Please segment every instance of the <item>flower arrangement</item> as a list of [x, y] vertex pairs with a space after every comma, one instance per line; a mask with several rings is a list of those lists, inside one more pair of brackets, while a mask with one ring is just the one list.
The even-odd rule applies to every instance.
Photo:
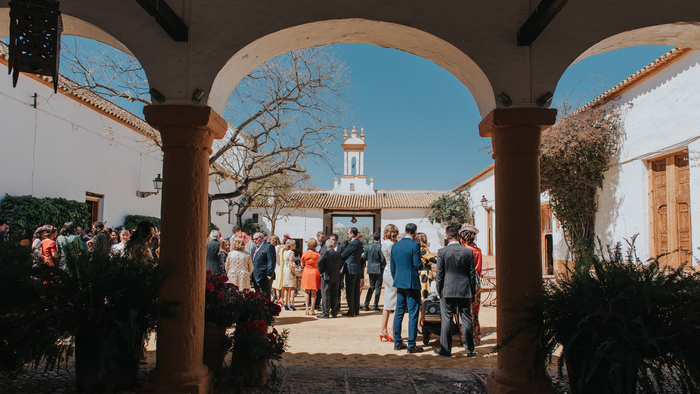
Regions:
[[286, 341], [288, 337], [288, 331], [279, 332], [273, 327], [275, 319], [281, 313], [281, 307], [262, 296], [259, 291], [247, 290], [238, 291], [234, 302], [238, 317], [236, 324], [236, 329], [233, 336], [233, 354], [235, 358], [253, 361], [266, 360], [279, 360], [286, 347]]
[[235, 285], [228, 283], [228, 278], [226, 275], [214, 276], [211, 270], [207, 270], [205, 298], [205, 321], [213, 323], [223, 327], [231, 327], [237, 322], [239, 314], [236, 306], [237, 300], [240, 296], [237, 288]]

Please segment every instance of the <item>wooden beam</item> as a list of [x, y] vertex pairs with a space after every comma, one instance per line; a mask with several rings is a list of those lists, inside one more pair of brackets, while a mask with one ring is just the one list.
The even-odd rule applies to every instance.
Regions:
[[569, 0], [542, 0], [540, 3], [519, 30], [517, 34], [517, 46], [531, 46], [548, 25], [564, 7]]
[[153, 16], [156, 22], [177, 42], [188, 42], [188, 28], [182, 20], [168, 5], [165, 0], [136, 0], [137, 3], [152, 16]]

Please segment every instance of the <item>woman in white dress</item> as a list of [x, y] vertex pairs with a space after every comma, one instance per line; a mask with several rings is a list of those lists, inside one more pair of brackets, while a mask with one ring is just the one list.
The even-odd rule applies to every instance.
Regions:
[[231, 283], [237, 286], [239, 290], [247, 289], [251, 289], [250, 276], [253, 271], [253, 266], [251, 257], [249, 253], [245, 251], [245, 245], [242, 238], [232, 238], [230, 251], [226, 259], [226, 270], [228, 278], [228, 283]]
[[278, 304], [282, 305], [282, 301], [283, 277], [283, 270], [284, 266], [283, 253], [284, 248], [278, 236], [273, 234], [270, 238], [270, 243], [275, 246], [276, 254], [276, 259], [275, 278], [272, 284], [273, 302], [277, 302]]
[[295, 256], [293, 250], [296, 245], [295, 241], [291, 239], [286, 239], [284, 243], [283, 262], [284, 260], [283, 277], [284, 299], [284, 309], [287, 310], [291, 309], [295, 311], [297, 309], [293, 306], [295, 295], [296, 279], [295, 266], [294, 262]]
[[388, 224], [384, 230], [383, 238], [381, 250], [386, 260], [386, 266], [383, 274], [384, 290], [384, 302], [380, 335], [380, 341], [384, 340], [393, 343], [394, 339], [392, 335], [388, 333], [387, 328], [390, 314], [396, 309], [397, 289], [393, 286], [393, 278], [391, 274], [390, 259], [391, 250], [393, 245], [397, 240], [399, 232], [398, 227], [392, 224]]

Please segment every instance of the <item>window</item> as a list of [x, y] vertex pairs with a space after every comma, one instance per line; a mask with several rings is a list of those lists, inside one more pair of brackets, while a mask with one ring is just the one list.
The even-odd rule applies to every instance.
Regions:
[[259, 223], [259, 215], [257, 213], [253, 213], [252, 215], [252, 219], [254, 223]]
[[354, 183], [350, 183], [350, 191], [355, 191], [355, 187]]
[[689, 165], [688, 152], [682, 152], [648, 162], [650, 195], [649, 202], [651, 232], [650, 255], [654, 257], [666, 253], [671, 253], [660, 258], [661, 263], [676, 268], [691, 258], [690, 253], [692, 249], [691, 235]]

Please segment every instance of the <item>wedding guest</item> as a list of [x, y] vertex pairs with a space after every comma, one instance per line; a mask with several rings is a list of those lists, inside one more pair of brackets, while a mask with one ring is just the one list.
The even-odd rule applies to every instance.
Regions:
[[318, 269], [322, 276], [321, 291], [324, 293], [322, 303], [322, 313], [316, 316], [322, 320], [331, 316], [335, 319], [340, 309], [340, 271], [343, 261], [340, 255], [335, 249], [336, 244], [334, 238], [329, 238], [326, 242], [324, 251], [318, 261]]
[[381, 238], [381, 234], [378, 231], [373, 234], [373, 242], [369, 243], [364, 249], [364, 253], [363, 257], [367, 264], [367, 271], [369, 278], [369, 288], [366, 295], [364, 303], [364, 308], [367, 312], [370, 310], [369, 306], [373, 293], [375, 295], [373, 307], [374, 312], [380, 310], [378, 305], [381, 294], [382, 286], [382, 275], [386, 265], [386, 261], [382, 249], [382, 244], [379, 242]]
[[220, 248], [218, 256], [219, 262], [219, 272], [223, 275], [227, 275], [226, 266], [227, 256], [230, 250], [230, 240], [223, 239], [220, 243]]
[[41, 253], [44, 261], [47, 265], [53, 266], [59, 261], [60, 255], [58, 252], [57, 245], [55, 240], [57, 236], [57, 232], [56, 228], [52, 226], [48, 226], [44, 233], [44, 238], [41, 242]]
[[[384, 301], [381, 326], [380, 329], [380, 341], [385, 340], [393, 343], [394, 340], [393, 335], [388, 332], [387, 328], [390, 314], [395, 310], [396, 304], [397, 290], [393, 286], [393, 280], [390, 268], [390, 264], [386, 264], [383, 275], [384, 289]], [[398, 227], [392, 224], [388, 224], [384, 229], [382, 245], [382, 252], [386, 262], [390, 262], [391, 251], [393, 244], [397, 241], [397, 237], [399, 233]]]
[[250, 278], [253, 271], [253, 265], [251, 257], [249, 253], [245, 251], [245, 246], [243, 238], [233, 238], [230, 244], [230, 251], [227, 256], [225, 269], [228, 277], [228, 282], [236, 285], [240, 290], [252, 288]]
[[276, 302], [282, 305], [283, 274], [284, 266], [284, 261], [283, 256], [284, 248], [278, 236], [273, 234], [270, 238], [270, 242], [275, 248], [276, 253], [276, 257], [275, 278], [272, 284], [272, 290], [273, 302]]
[[436, 255], [430, 252], [429, 249], [430, 244], [426, 234], [418, 232], [415, 239], [421, 245], [421, 260], [423, 264], [423, 268], [419, 271], [421, 288], [421, 301], [423, 301], [430, 295], [430, 286], [435, 277], [435, 274], [431, 268], [436, 262]]
[[111, 228], [107, 228], [107, 232], [108, 232], [110, 237], [112, 241], [112, 245], [118, 244], [120, 242], [119, 238], [119, 234], [114, 230]]
[[296, 245], [295, 241], [285, 236], [284, 250], [283, 254], [284, 268], [283, 273], [284, 303], [283, 305], [286, 311], [291, 309], [297, 311], [293, 304], [294, 303], [296, 282], [296, 276], [294, 260], [295, 260], [294, 249]]
[[318, 260], [321, 254], [315, 250], [319, 243], [315, 238], [311, 238], [307, 243], [308, 249], [302, 256], [301, 260], [303, 271], [301, 286], [301, 288], [305, 289], [305, 307], [307, 315], [315, 315], [314, 311], [314, 307], [316, 299], [316, 290], [320, 289], [321, 286], [320, 275], [318, 268]]
[[480, 280], [482, 272], [482, 254], [481, 249], [477, 247], [475, 240], [479, 230], [475, 227], [469, 224], [463, 224], [460, 229], [459, 235], [460, 235], [462, 245], [472, 250], [474, 257], [476, 277], [476, 288], [474, 297], [472, 299], [471, 312], [472, 310], [472, 322], [475, 346], [481, 344], [481, 329], [478, 315], [480, 311], [481, 298], [480, 291]]
[[31, 248], [33, 233], [30, 229], [24, 229], [22, 233], [22, 237], [19, 243], [20, 246], [25, 246], [23, 247]]
[[60, 263], [62, 268], [66, 266], [67, 260], [69, 258], [77, 259], [83, 252], [82, 243], [79, 237], [75, 233], [77, 225], [72, 222], [66, 222], [62, 227], [61, 232], [60, 230], [61, 235], [57, 237], [56, 241], [60, 252]]
[[32, 247], [32, 248], [34, 252], [37, 257], [41, 257], [41, 243], [45, 237], [45, 232], [47, 227], [46, 225], [40, 227], [36, 229], [33, 236]]
[[[392, 246], [390, 262], [392, 276], [394, 280], [393, 284], [397, 289], [397, 302], [393, 325], [394, 341], [394, 350], [407, 349], [407, 353], [418, 353], [423, 352], [423, 348], [416, 345], [417, 328], [419, 319], [420, 293], [420, 288], [418, 271], [422, 266], [420, 255], [420, 244], [415, 241], [417, 226], [413, 223], [408, 223], [405, 228], [406, 237]], [[402, 322], [406, 311], [409, 315], [408, 328], [408, 342], [404, 343], [401, 336]]]
[[125, 249], [126, 245], [130, 238], [131, 233], [127, 228], [123, 228], [119, 233], [120, 242], [112, 246], [111, 250], [111, 254], [117, 256], [122, 256]]
[[152, 261], [154, 258], [151, 248], [151, 244], [155, 236], [156, 230], [155, 225], [149, 221], [143, 221], [139, 223], [127, 242], [122, 256], [128, 256], [132, 258], [143, 258], [147, 260]]

